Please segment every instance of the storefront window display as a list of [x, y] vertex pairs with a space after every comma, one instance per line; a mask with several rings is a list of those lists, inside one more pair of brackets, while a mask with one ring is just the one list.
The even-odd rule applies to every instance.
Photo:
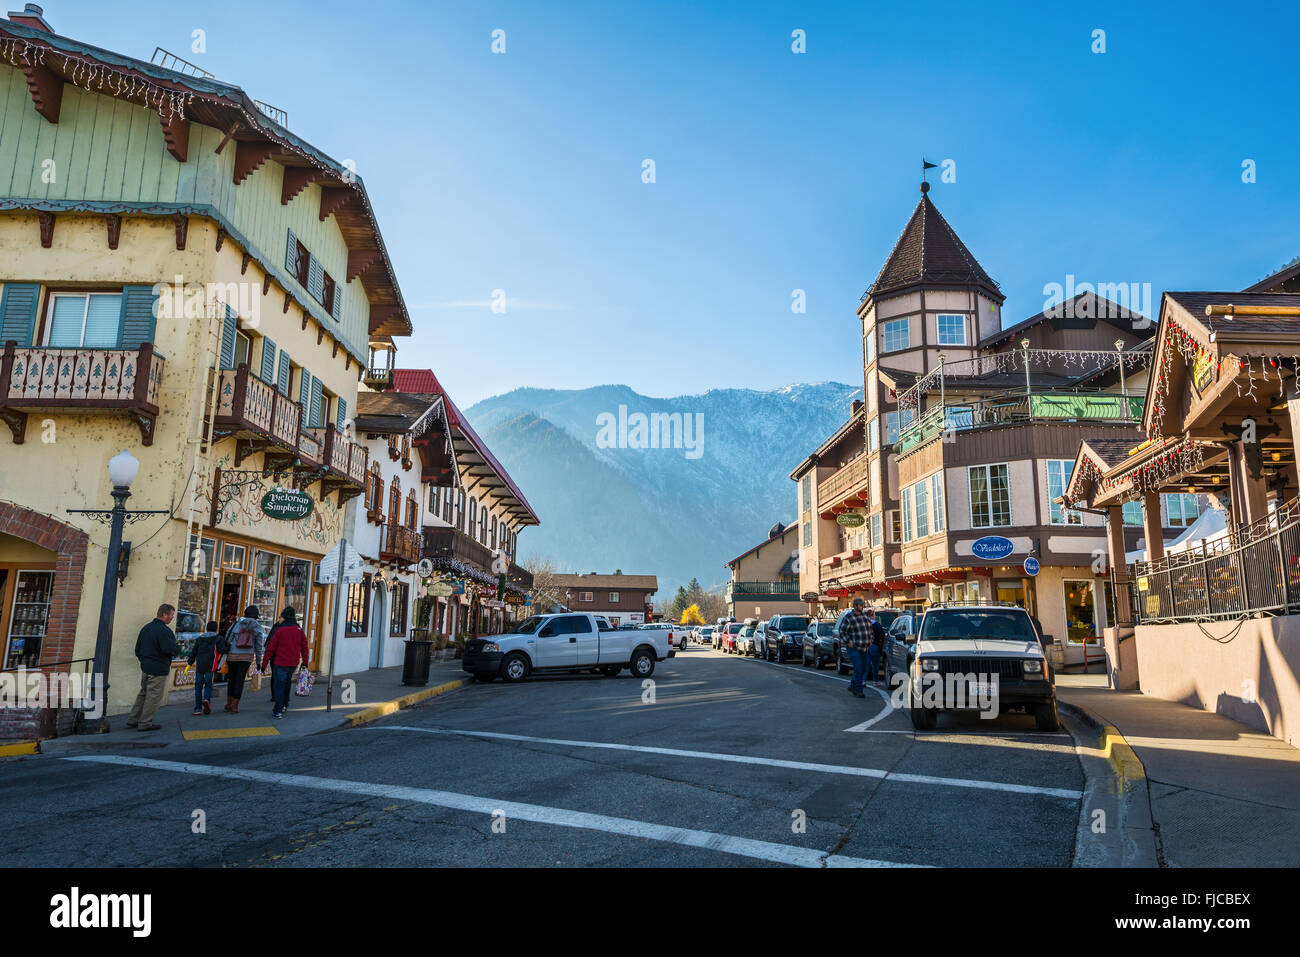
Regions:
[[277, 607], [279, 590], [280, 555], [259, 549], [254, 552], [254, 560], [251, 603], [259, 608], [259, 618], [264, 629], [268, 632], [278, 617], [281, 610]]
[[1090, 640], [1097, 637], [1097, 633], [1092, 582], [1085, 580], [1067, 580], [1063, 582], [1067, 631], [1068, 637], [1072, 640]]
[[45, 636], [53, 589], [54, 571], [17, 570], [15, 580], [14, 596], [5, 659], [5, 668], [11, 668], [39, 662], [42, 642]]

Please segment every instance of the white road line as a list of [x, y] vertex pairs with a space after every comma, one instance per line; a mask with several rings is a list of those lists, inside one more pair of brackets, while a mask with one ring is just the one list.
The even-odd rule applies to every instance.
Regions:
[[[895, 711], [892, 701], [888, 693], [873, 685], [867, 685], [874, 691], [881, 695], [885, 702], [885, 707], [873, 717], [862, 723], [843, 730], [847, 732], [863, 732]], [[793, 673], [808, 674], [813, 674], [832, 679], [842, 683], [848, 683], [850, 679], [838, 675], [824, 674], [818, 669], [808, 671], [802, 666]], [[793, 670], [779, 664], [762, 659], [745, 659], [775, 667], [779, 667], [788, 672]]]
[[600, 742], [545, 738], [505, 733], [416, 727], [379, 725], [365, 728], [372, 731], [406, 731], [427, 734], [472, 737], [585, 748], [625, 751], [710, 760], [732, 763], [769, 766], [822, 773], [840, 774], [911, 783], [919, 783], [1037, 795], [1076, 800], [1082, 798], [1082, 792], [1077, 790], [966, 779], [907, 774], [869, 768], [794, 761], [766, 757]]
[[828, 852], [706, 831], [666, 826], [629, 819], [530, 804], [518, 803], [437, 790], [179, 762], [105, 754], [68, 757], [63, 760], [108, 764], [187, 774], [331, 791], [438, 806], [490, 816], [503, 812], [507, 820], [525, 820], [543, 824], [584, 829], [699, 848], [791, 866], [812, 867], [917, 867], [922, 866], [835, 855]]

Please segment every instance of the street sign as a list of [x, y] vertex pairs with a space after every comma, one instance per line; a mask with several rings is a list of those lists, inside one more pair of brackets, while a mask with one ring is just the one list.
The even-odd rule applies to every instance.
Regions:
[[1013, 543], [1007, 538], [1000, 536], [984, 536], [972, 543], [972, 553], [977, 558], [994, 561], [1002, 559], [1011, 554], [1014, 549]]
[[[364, 560], [358, 551], [348, 544], [342, 565], [343, 574], [342, 579], [343, 583], [348, 584], [362, 582], [364, 573]], [[345, 543], [342, 542], [321, 559], [317, 583], [322, 584], [336, 584], [339, 580], [340, 552]]]
[[1036, 576], [1040, 570], [1040, 563], [1038, 559], [1032, 556], [1026, 557], [1022, 565], [1025, 574], [1031, 577]]

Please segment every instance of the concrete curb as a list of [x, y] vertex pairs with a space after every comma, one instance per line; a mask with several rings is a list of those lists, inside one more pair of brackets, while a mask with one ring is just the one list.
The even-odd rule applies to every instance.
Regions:
[[[468, 676], [429, 688], [365, 709], [347, 717], [336, 727], [340, 728], [355, 727], [367, 724], [387, 715], [395, 713], [404, 708], [410, 707], [420, 702], [446, 693], [469, 684], [472, 679]], [[335, 730], [338, 728], [331, 728], [318, 733]]]
[[6, 757], [32, 755], [40, 753], [40, 743], [39, 739], [34, 739], [19, 742], [0, 745], [0, 757]]
[[1142, 762], [1117, 728], [1105, 723], [1081, 707], [1058, 699], [1058, 707], [1069, 720], [1066, 725], [1076, 743], [1076, 752], [1086, 781], [1077, 829], [1073, 867], [1131, 867], [1154, 868], [1161, 866], [1157, 834], [1151, 811], [1148, 783]]

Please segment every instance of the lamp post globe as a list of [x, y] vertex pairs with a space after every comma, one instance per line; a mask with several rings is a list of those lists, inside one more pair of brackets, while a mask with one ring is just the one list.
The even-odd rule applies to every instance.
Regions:
[[111, 459], [108, 464], [109, 477], [114, 488], [121, 488], [128, 489], [133, 483], [138, 474], [140, 462], [127, 451], [123, 450]]

